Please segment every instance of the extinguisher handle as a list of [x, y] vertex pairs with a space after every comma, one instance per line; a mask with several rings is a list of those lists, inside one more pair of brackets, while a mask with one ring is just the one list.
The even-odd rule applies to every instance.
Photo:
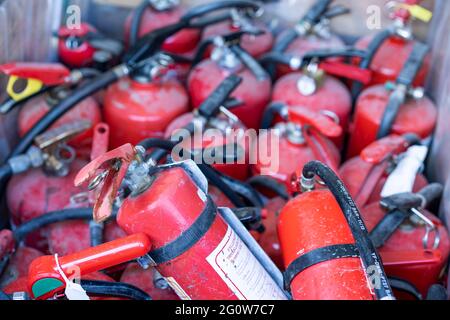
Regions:
[[70, 74], [70, 70], [61, 64], [57, 63], [42, 63], [22, 62], [17, 63], [9, 63], [0, 65], [0, 72], [5, 74], [9, 76], [15, 76], [20, 78], [29, 79], [33, 79], [41, 81], [43, 85], [50, 86], [54, 86], [59, 85], [65, 83]]
[[438, 183], [433, 183], [428, 185], [416, 193], [409, 192], [396, 194], [383, 198], [380, 203], [387, 211], [391, 212], [397, 210], [407, 211], [414, 208], [425, 208], [433, 202], [441, 197], [443, 192], [443, 186]]
[[94, 221], [101, 222], [111, 216], [114, 200], [131, 163], [137, 156], [137, 150], [130, 144], [126, 144], [105, 154], [97, 158], [80, 170], [75, 179], [75, 186], [83, 186], [86, 182], [90, 182], [89, 189], [94, 189], [101, 185], [101, 189], [94, 207]]
[[399, 154], [403, 152], [410, 146], [421, 141], [416, 135], [412, 134], [408, 134], [403, 136], [395, 135], [390, 135], [384, 138], [374, 142], [368, 146], [362, 151], [360, 155], [362, 159], [366, 162], [374, 164], [378, 164], [391, 157], [391, 156]]
[[318, 112], [312, 111], [302, 107], [290, 107], [288, 111], [288, 117], [289, 121], [293, 122], [303, 126], [310, 126], [314, 128], [323, 135], [327, 137], [334, 138], [340, 137], [344, 131], [342, 129], [337, 123], [327, 116]]
[[199, 114], [207, 119], [214, 117], [218, 112], [220, 107], [224, 105], [226, 101], [230, 98], [230, 96], [237, 88], [242, 82], [242, 78], [236, 75], [231, 75], [225, 79], [209, 96], [200, 106], [198, 110]]
[[416, 42], [410, 55], [404, 66], [397, 79], [397, 83], [409, 87], [411, 86], [425, 59], [430, 49], [428, 45], [420, 42]]
[[[147, 235], [140, 233], [116, 240], [69, 255], [62, 257], [58, 257], [59, 264], [65, 276], [70, 279], [79, 278], [85, 275], [112, 267], [145, 256], [151, 249], [151, 244]], [[57, 262], [55, 256], [44, 256], [36, 259], [30, 264], [28, 275], [28, 285], [32, 296], [36, 299], [46, 299], [51, 297], [56, 293], [64, 289], [66, 284], [63, 276], [58, 270]]]

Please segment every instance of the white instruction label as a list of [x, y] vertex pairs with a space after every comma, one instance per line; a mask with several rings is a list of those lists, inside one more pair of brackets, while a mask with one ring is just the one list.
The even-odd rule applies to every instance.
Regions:
[[285, 300], [286, 298], [282, 291], [243, 242], [229, 226], [225, 236], [218, 246], [206, 259], [209, 263], [220, 276], [237, 297], [241, 300]]

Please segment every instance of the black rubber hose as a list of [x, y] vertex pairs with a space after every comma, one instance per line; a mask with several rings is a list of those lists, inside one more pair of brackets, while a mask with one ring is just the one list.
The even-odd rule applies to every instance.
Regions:
[[245, 200], [246, 200], [251, 207], [261, 208], [265, 205], [261, 194], [249, 184], [225, 175], [217, 171], [213, 168], [216, 172], [222, 179], [234, 192], [240, 196]]
[[401, 107], [405, 100], [405, 96], [404, 92], [400, 91], [394, 91], [391, 95], [388, 102], [381, 119], [380, 126], [379, 126], [376, 139], [379, 140], [389, 135], [391, 131]]
[[148, 150], [155, 148], [159, 149], [163, 149], [167, 151], [171, 151], [177, 144], [177, 142], [172, 141], [164, 139], [154, 138], [149, 138], [140, 142], [138, 145]]
[[279, 52], [272, 51], [264, 55], [259, 59], [259, 64], [269, 66], [275, 64], [280, 64], [289, 66], [291, 64], [292, 56]]
[[[392, 36], [392, 32], [390, 29], [386, 29], [377, 34], [373, 39], [369, 45], [367, 49], [367, 54], [365, 58], [361, 60], [360, 64], [360, 68], [365, 69], [369, 69], [376, 54], [385, 41]], [[360, 81], [355, 81], [352, 86], [352, 95], [354, 102], [356, 100], [362, 90], [364, 85]]]
[[[211, 184], [215, 186], [223, 192], [230, 200], [236, 207], [245, 207], [246, 205], [238, 195], [224, 182], [222, 178], [214, 169], [207, 165], [203, 164], [197, 164], [200, 169], [205, 176], [210, 182]], [[161, 154], [166, 154], [171, 151], [177, 144], [176, 142], [168, 140], [155, 138], [149, 138], [139, 143], [138, 145], [143, 147], [147, 150], [154, 148], [161, 149]]]
[[231, 16], [229, 12], [225, 12], [227, 13], [217, 14], [211, 17], [206, 17], [195, 21], [190, 23], [188, 27], [193, 28], [202, 29], [210, 25], [216, 24], [227, 20], [231, 18]]
[[149, 1], [147, 0], [142, 0], [138, 7], [134, 10], [132, 19], [131, 24], [129, 36], [129, 42], [130, 46], [134, 46], [139, 38], [139, 34], [140, 28], [144, 14], [149, 5]]
[[6, 163], [1, 166], [0, 167], [0, 183], [2, 186], [4, 181], [5, 183], [13, 174], [12, 170], [9, 164], [7, 163]]
[[[335, 198], [339, 205], [346, 219], [356, 241], [355, 245], [358, 249], [366, 272], [369, 267], [375, 267], [378, 271], [377, 275], [380, 279], [380, 286], [374, 286], [373, 290], [378, 299], [394, 299], [394, 297], [385, 272], [383, 268], [382, 261], [375, 247], [370, 239], [369, 234], [360, 214], [359, 210], [353, 200], [343, 183], [329, 167], [318, 161], [313, 161], [306, 164], [303, 169], [303, 179], [313, 180], [316, 175], [321, 178]], [[369, 280], [372, 276], [367, 274]]]
[[426, 300], [437, 301], [447, 301], [448, 299], [448, 293], [445, 287], [439, 284], [434, 284], [428, 289]]
[[0, 301], [8, 301], [12, 299], [7, 294], [0, 290]]
[[273, 192], [285, 200], [289, 200], [289, 194], [285, 185], [268, 176], [254, 176], [248, 180], [247, 181], [253, 188], [262, 187], [269, 190]]
[[231, 8], [246, 9], [244, 8], [252, 9], [256, 11], [260, 9], [260, 7], [257, 3], [252, 1], [238, 0], [229, 0], [225, 1], [216, 1], [190, 9], [186, 14], [181, 17], [181, 21], [190, 21], [194, 19], [207, 14], [211, 12], [220, 10], [222, 9]]
[[260, 127], [260, 129], [264, 129], [265, 130], [270, 129], [275, 119], [278, 115], [283, 117], [283, 109], [284, 111], [286, 107], [285, 103], [275, 102], [269, 105], [266, 109], [263, 115], [262, 120]]
[[391, 285], [391, 287], [399, 291], [405, 292], [413, 297], [417, 300], [422, 300], [423, 298], [421, 294], [414, 285], [402, 279], [391, 277], [389, 277], [389, 281]]
[[9, 159], [20, 154], [25, 153], [32, 144], [35, 138], [46, 130], [58, 120], [63, 115], [71, 109], [81, 101], [114, 82], [119, 78], [117, 71], [114, 69], [97, 77], [76, 89], [67, 98], [63, 100], [54, 107], [42, 118], [38, 121], [32, 129], [30, 129], [13, 150], [9, 156]]
[[88, 79], [97, 77], [97, 76], [101, 75], [101, 72], [99, 70], [92, 68], [83, 68], [76, 70], [81, 73], [83, 79]]
[[232, 202], [234, 206], [239, 208], [243, 207], [247, 207], [246, 203], [237, 195], [235, 191], [230, 188], [227, 183], [225, 183], [219, 174], [211, 167], [207, 165], [203, 164], [197, 164], [200, 169], [205, 176], [211, 184], [218, 188], [222, 192], [223, 192], [228, 199]]
[[269, 76], [265, 69], [246, 51], [239, 45], [234, 45], [230, 47], [231, 50], [251, 72], [256, 78], [259, 81], [263, 81], [268, 78], [269, 78]]
[[214, 42], [212, 38], [208, 38], [208, 39], [203, 40], [198, 47], [198, 48], [194, 57], [191, 65], [191, 69], [193, 68], [202, 61], [209, 46], [213, 44]]
[[76, 209], [68, 209], [51, 212], [38, 217], [31, 220], [21, 225], [14, 230], [14, 236], [16, 243], [20, 243], [28, 234], [41, 228], [55, 223], [72, 220], [88, 220], [92, 219], [93, 215], [93, 208], [78, 208]]
[[140, 289], [132, 285], [126, 283], [91, 280], [81, 280], [80, 284], [89, 296], [108, 297], [127, 298], [133, 300], [153, 300], [147, 293]]
[[104, 242], [103, 239], [104, 239], [103, 235], [104, 227], [103, 223], [98, 223], [93, 220], [92, 219], [89, 223], [90, 239], [90, 243], [91, 247], [94, 247], [100, 245]]

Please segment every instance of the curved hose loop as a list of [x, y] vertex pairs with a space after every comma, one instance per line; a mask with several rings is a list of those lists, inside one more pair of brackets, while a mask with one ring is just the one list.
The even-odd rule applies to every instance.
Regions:
[[209, 46], [214, 44], [214, 39], [210, 38], [203, 40], [200, 44], [193, 59], [191, 66], [191, 70], [197, 65], [201, 62]]
[[138, 40], [139, 36], [139, 32], [143, 17], [146, 10], [150, 5], [150, 1], [146, 0], [142, 0], [140, 4], [136, 8], [134, 11], [129, 34], [129, 42], [130, 46], [134, 46]]
[[260, 208], [264, 207], [264, 202], [260, 193], [249, 184], [245, 182], [240, 181], [225, 175], [212, 168], [221, 179], [237, 194], [247, 202], [252, 207]]
[[423, 300], [423, 298], [421, 294], [414, 285], [402, 279], [394, 277], [389, 277], [389, 281], [391, 285], [391, 287], [399, 291], [405, 292], [413, 297], [417, 300]]
[[[390, 29], [385, 29], [376, 35], [373, 39], [369, 45], [367, 49], [367, 54], [365, 58], [361, 60], [360, 65], [360, 69], [369, 69], [376, 54], [383, 44], [388, 39], [393, 35], [393, 31]], [[352, 86], [352, 95], [354, 103], [361, 92], [363, 88], [363, 84], [361, 82], [355, 81]]]
[[248, 184], [255, 188], [260, 187], [267, 189], [273, 192], [278, 196], [287, 201], [290, 197], [287, 189], [285, 185], [268, 176], [264, 176], [260, 175], [261, 176], [254, 176], [248, 180], [247, 181]]
[[284, 103], [278, 102], [274, 102], [269, 105], [264, 112], [262, 119], [261, 126], [260, 124], [260, 129], [268, 130], [272, 125], [276, 117], [277, 116], [281, 116], [283, 119], [287, 117], [287, 107]]
[[78, 208], [76, 209], [68, 209], [51, 212], [38, 217], [31, 220], [21, 225], [14, 230], [14, 237], [17, 244], [18, 244], [24, 240], [26, 236], [32, 232], [49, 225], [60, 222], [72, 220], [91, 220], [93, 216], [93, 208]]
[[132, 300], [153, 300], [147, 293], [140, 289], [130, 284], [118, 282], [113, 282], [93, 280], [81, 280], [80, 284], [88, 295], [102, 297], [109, 297], [126, 298]]
[[373, 289], [377, 298], [381, 300], [395, 299], [386, 274], [383, 268], [381, 259], [369, 236], [367, 229], [361, 217], [359, 210], [353, 200], [343, 183], [331, 169], [319, 161], [313, 161], [308, 163], [304, 166], [302, 180], [312, 181], [316, 175], [324, 182], [337, 201], [346, 219], [355, 240], [355, 244], [360, 254], [366, 273], [368, 273], [368, 269], [375, 268], [376, 274], [367, 274], [368, 281], [375, 276], [378, 278]]
[[381, 119], [380, 125], [377, 134], [377, 140], [381, 139], [389, 135], [394, 124], [401, 107], [405, 100], [405, 93], [400, 91], [396, 91], [392, 92], [387, 105]]

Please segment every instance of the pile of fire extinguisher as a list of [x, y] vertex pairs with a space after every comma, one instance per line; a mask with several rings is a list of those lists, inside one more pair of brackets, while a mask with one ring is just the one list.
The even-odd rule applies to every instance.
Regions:
[[[85, 22], [79, 29], [61, 28], [57, 35], [60, 63], [9, 62], [0, 66], [0, 71], [7, 79], [7, 98], [0, 106], [3, 115], [20, 107], [17, 126], [20, 140], [0, 169], [0, 191], [7, 204], [0, 231], [0, 300], [130, 300], [192, 300], [415, 299], [447, 299], [447, 272], [450, 249], [448, 229], [436, 215], [443, 187], [424, 176], [424, 163], [439, 111], [423, 90], [431, 65], [430, 48], [413, 37], [411, 19], [429, 20], [431, 14], [416, 0], [399, 1], [391, 10], [392, 26], [349, 45], [333, 32], [329, 20], [352, 11], [329, 0], [317, 0], [295, 26], [276, 31], [264, 13], [265, 5], [251, 0], [213, 1], [187, 10], [177, 1], [143, 0], [126, 21], [124, 40], [110, 39]], [[256, 148], [244, 133], [251, 131], [259, 134]], [[215, 137], [195, 136], [195, 132], [216, 132]], [[210, 157], [223, 161], [208, 162]]]

